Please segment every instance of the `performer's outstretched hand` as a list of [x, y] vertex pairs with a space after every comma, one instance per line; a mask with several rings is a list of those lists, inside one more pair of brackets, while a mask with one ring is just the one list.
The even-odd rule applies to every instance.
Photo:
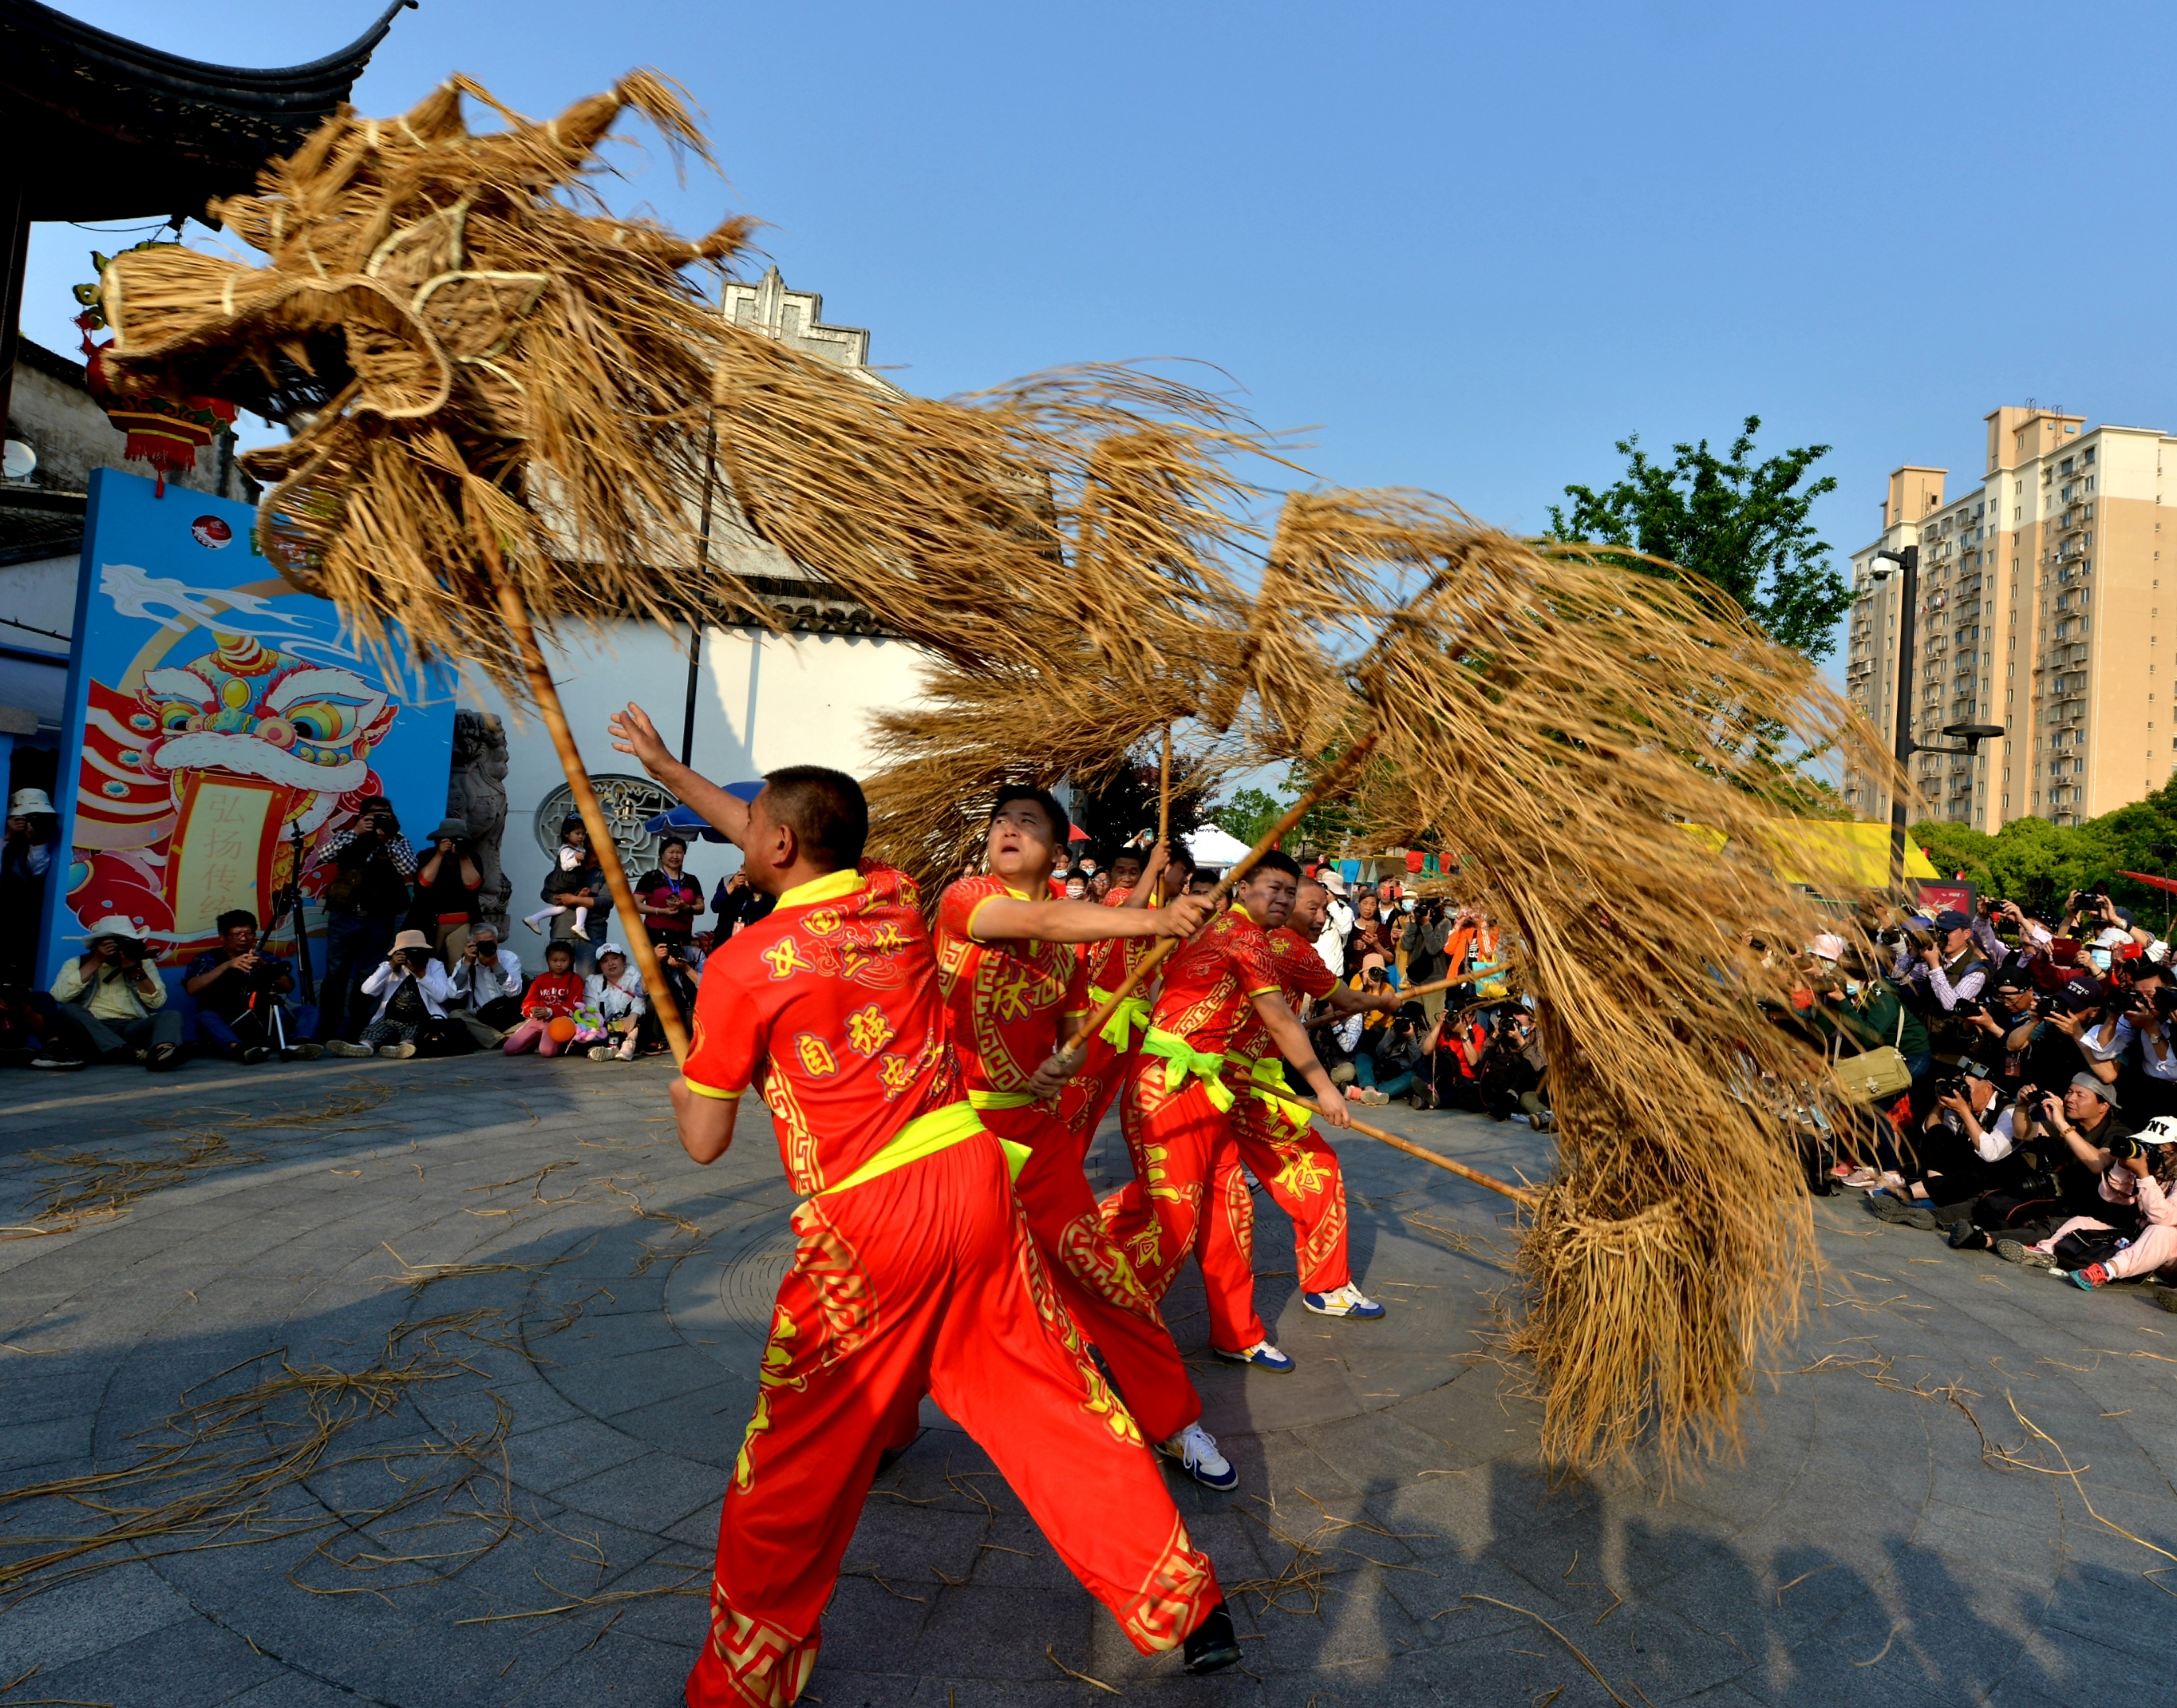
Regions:
[[636, 757], [654, 780], [663, 781], [662, 768], [674, 763], [669, 751], [647, 712], [631, 701], [624, 711], [614, 713], [608, 720], [608, 728], [614, 750]]
[[1334, 1127], [1349, 1130], [1353, 1123], [1349, 1105], [1341, 1094], [1334, 1090], [1318, 1092], [1315, 1100], [1318, 1116]]

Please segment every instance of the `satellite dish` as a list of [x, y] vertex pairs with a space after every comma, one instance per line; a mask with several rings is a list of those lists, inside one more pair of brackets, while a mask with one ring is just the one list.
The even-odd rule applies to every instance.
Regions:
[[7, 479], [18, 480], [27, 478], [36, 467], [37, 454], [29, 445], [22, 441], [9, 439], [5, 441], [4, 459], [4, 475]]

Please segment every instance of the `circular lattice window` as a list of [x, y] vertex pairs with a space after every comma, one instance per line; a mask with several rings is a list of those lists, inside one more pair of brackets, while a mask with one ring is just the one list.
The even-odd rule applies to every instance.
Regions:
[[[645, 821], [679, 805], [678, 799], [648, 778], [603, 773], [591, 778], [606, 821], [631, 881], [656, 865], [657, 849], [662, 838], [644, 831]], [[570, 788], [563, 783], [545, 797], [535, 814], [534, 828], [538, 844], [548, 856], [557, 858], [562, 821], [576, 811]]]

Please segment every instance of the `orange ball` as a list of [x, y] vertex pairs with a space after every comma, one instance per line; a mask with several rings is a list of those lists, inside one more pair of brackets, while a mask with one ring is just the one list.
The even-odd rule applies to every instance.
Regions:
[[553, 1018], [548, 1024], [547, 1034], [554, 1043], [565, 1044], [573, 1040], [578, 1029], [573, 1018], [563, 1016]]

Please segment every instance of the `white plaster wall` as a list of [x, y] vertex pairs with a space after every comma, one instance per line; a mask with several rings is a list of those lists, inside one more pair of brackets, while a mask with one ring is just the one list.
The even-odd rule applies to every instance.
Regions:
[[[874, 767], [870, 745], [870, 714], [904, 704], [919, 696], [930, 662], [926, 655], [905, 643], [865, 636], [800, 634], [781, 637], [751, 630], [712, 628], [704, 636], [691, 763], [700, 772], [721, 783], [754, 778], [784, 765], [814, 762], [865, 777]], [[633, 761], [612, 750], [604, 728], [608, 716], [631, 700], [644, 707], [676, 756], [679, 750], [686, 704], [687, 663], [685, 646], [653, 625], [630, 623], [592, 641], [568, 636], [554, 663], [554, 676], [585, 761], [593, 772], [641, 775]], [[501, 858], [513, 887], [509, 909], [515, 920], [532, 911], [549, 865], [537, 834], [537, 808], [565, 779], [548, 735], [533, 713], [516, 713], [495, 690], [485, 688], [462, 697], [505, 719], [509, 733], [508, 818]], [[696, 842], [687, 866], [709, 889], [740, 863], [737, 849]], [[527, 963], [538, 964], [537, 941], [516, 925], [511, 940]]]

